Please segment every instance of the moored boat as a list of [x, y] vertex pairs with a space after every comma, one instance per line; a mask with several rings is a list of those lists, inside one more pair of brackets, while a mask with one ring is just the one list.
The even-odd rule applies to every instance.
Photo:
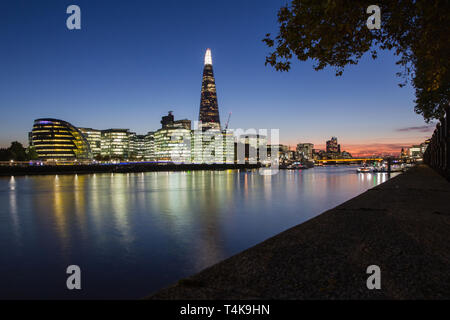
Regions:
[[367, 167], [359, 167], [358, 169], [357, 167], [357, 172], [360, 173], [371, 173], [372, 169], [371, 171], [371, 168]]

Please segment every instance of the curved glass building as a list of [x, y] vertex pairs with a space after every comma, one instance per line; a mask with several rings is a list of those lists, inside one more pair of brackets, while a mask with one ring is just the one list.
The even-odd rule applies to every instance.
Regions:
[[85, 137], [78, 128], [65, 121], [48, 118], [34, 120], [33, 129], [31, 135], [31, 141], [38, 155], [41, 160], [87, 160], [92, 159], [92, 155], [89, 144]]

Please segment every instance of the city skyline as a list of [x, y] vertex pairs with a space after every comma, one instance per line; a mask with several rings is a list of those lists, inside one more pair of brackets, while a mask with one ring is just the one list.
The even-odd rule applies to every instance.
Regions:
[[450, 16], [442, 14], [448, 3], [409, 0], [378, 2], [326, 0], [199, 0], [195, 1], [103, 0], [0, 0], [0, 207], [0, 273], [3, 277], [0, 301], [146, 301], [166, 318], [282, 317], [302, 313], [306, 301], [439, 300], [450, 298], [449, 202], [450, 186], [450, 80], [448, 63]]
[[[399, 88], [395, 85], [401, 80], [394, 76], [398, 69], [391, 53], [383, 52], [378, 60], [373, 61], [367, 57], [355, 68], [349, 68], [340, 79], [335, 77], [333, 70], [313, 72], [310, 62], [296, 62], [289, 73], [278, 73], [263, 64], [267, 50], [261, 40], [265, 33], [276, 29], [276, 10], [284, 3], [268, 1], [255, 9], [249, 0], [237, 11], [229, 4], [201, 2], [188, 18], [182, 13], [190, 7], [177, 1], [172, 20], [166, 21], [158, 17], [158, 13], [169, 11], [174, 3], [154, 4], [136, 1], [136, 6], [126, 6], [126, 2], [119, 2], [105, 13], [101, 5], [93, 6], [85, 1], [78, 1], [83, 13], [83, 28], [71, 33], [65, 27], [64, 5], [27, 3], [23, 1], [0, 4], [1, 18], [10, 24], [10, 28], [0, 30], [1, 37], [5, 39], [6, 49], [0, 53], [0, 59], [5, 62], [4, 71], [0, 77], [0, 86], [5, 89], [0, 98], [3, 115], [0, 121], [0, 147], [7, 147], [11, 141], [17, 140], [25, 144], [34, 119], [48, 117], [67, 120], [77, 126], [105, 129], [119, 127], [142, 133], [156, 129], [161, 116], [171, 109], [180, 118], [197, 119], [198, 112], [199, 70], [205, 49], [209, 47], [213, 49], [221, 119], [232, 113], [230, 128], [280, 128], [280, 143], [293, 147], [299, 142], [311, 142], [319, 149], [324, 149], [326, 140], [333, 136], [338, 136], [344, 150], [356, 155], [367, 153], [399, 153], [401, 148], [420, 143], [431, 135], [435, 125], [427, 125], [413, 110], [414, 95], [411, 87]], [[216, 13], [218, 18], [208, 21], [207, 27], [194, 23], [195, 18], [204, 16], [208, 11]], [[187, 27], [182, 32], [170, 23], [174, 21]], [[25, 4], [34, 9], [23, 13], [20, 7]], [[119, 18], [125, 13], [129, 25]], [[108, 18], [116, 18], [115, 23], [108, 23]], [[197, 34], [190, 42], [189, 34]], [[19, 14], [25, 16], [17, 20]]]

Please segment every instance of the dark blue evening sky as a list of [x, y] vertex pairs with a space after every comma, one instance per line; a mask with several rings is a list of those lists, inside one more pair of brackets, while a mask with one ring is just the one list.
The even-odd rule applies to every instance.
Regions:
[[[414, 91], [409, 87], [401, 89], [397, 85], [395, 58], [387, 51], [374, 61], [366, 56], [359, 65], [346, 69], [343, 77], [335, 77], [332, 69], [316, 72], [312, 68], [312, 62], [295, 62], [290, 73], [280, 73], [264, 65], [265, 57], [270, 51], [261, 40], [267, 32], [277, 32], [276, 12], [287, 1], [267, 0], [192, 1], [172, 0], [157, 1], [147, 0], [107, 1], [99, 0], [27, 0], [1, 0], [0, 5], [0, 71], [0, 146], [7, 146], [11, 140], [26, 141], [34, 119], [41, 117], [60, 118], [78, 126], [99, 128], [128, 128], [140, 134], [158, 129], [161, 116], [173, 109], [176, 118], [198, 119], [204, 50], [209, 47], [212, 51], [221, 118], [223, 124], [232, 110], [231, 128], [279, 128], [282, 142], [293, 145], [298, 142], [311, 142], [320, 145], [335, 134], [346, 149], [353, 151], [363, 147], [395, 149], [402, 145], [421, 142], [429, 133], [406, 128], [424, 126], [423, 120], [413, 112]], [[66, 28], [66, 7], [71, 4], [80, 5], [82, 14], [82, 30], [72, 32]]]

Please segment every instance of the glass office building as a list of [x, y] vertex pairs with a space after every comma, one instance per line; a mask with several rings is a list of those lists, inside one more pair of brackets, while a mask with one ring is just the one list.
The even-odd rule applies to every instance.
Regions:
[[210, 129], [206, 131], [202, 131], [199, 127], [198, 129], [192, 131], [192, 140], [191, 150], [193, 163], [202, 164], [200, 163], [213, 164], [234, 163], [235, 159], [234, 148], [234, 143], [235, 139], [232, 130], [221, 131], [216, 129]]
[[88, 142], [92, 153], [94, 158], [100, 155], [101, 153], [101, 130], [94, 129], [90, 128], [78, 128], [83, 134]]
[[108, 129], [106, 130], [102, 130], [101, 145], [101, 155], [104, 157], [110, 157], [111, 159], [122, 160], [130, 158], [130, 138], [131, 134], [129, 129]]
[[145, 135], [144, 140], [144, 160], [147, 161], [154, 161], [156, 160], [155, 153], [155, 147], [154, 136], [154, 132], [149, 132]]
[[146, 136], [144, 135], [138, 135], [134, 133], [131, 133], [130, 138], [130, 157], [132, 160], [136, 160], [140, 161], [144, 160], [146, 153], [146, 145], [145, 147], [146, 141]]
[[93, 156], [88, 141], [79, 129], [67, 122], [62, 120], [47, 118], [44, 118], [35, 120], [31, 134], [31, 144], [34, 146], [40, 160], [65, 160], [69, 161], [80, 160], [90, 160]]
[[[162, 128], [153, 133], [153, 147], [150, 143], [149, 148], [154, 147], [154, 159], [157, 161], [163, 161], [179, 163], [191, 163], [191, 121], [186, 119], [175, 121], [172, 112], [170, 111], [167, 116], [163, 116], [161, 122]], [[147, 138], [151, 144], [151, 138]]]
[[174, 127], [172, 128], [167, 128], [158, 130], [154, 134], [154, 143], [155, 157], [157, 161], [165, 161], [179, 163], [191, 163], [191, 130], [181, 127]]

